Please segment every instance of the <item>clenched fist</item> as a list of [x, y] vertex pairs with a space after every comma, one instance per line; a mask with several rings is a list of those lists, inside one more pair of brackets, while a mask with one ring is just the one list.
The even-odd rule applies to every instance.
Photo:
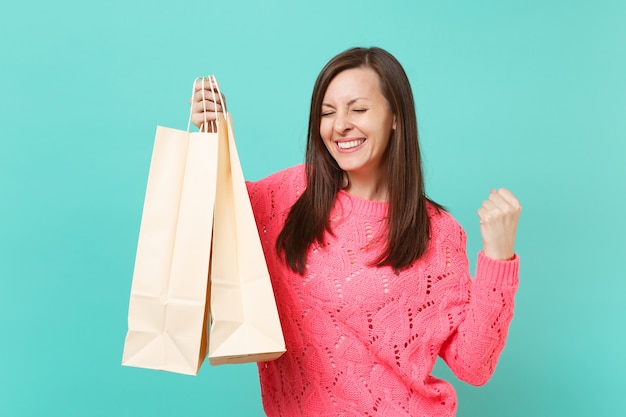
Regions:
[[213, 78], [208, 80], [207, 79], [201, 80], [195, 82], [193, 95], [190, 100], [191, 108], [191, 122], [195, 125], [202, 131], [215, 132], [215, 122], [217, 118], [217, 113], [223, 112], [225, 103], [222, 103], [223, 96], [219, 91], [217, 82]]
[[508, 260], [514, 258], [514, 245], [518, 221], [522, 210], [520, 203], [514, 195], [507, 189], [502, 188], [498, 190], [492, 190], [488, 199], [483, 202], [482, 206], [478, 209], [477, 213], [480, 219], [480, 229], [483, 241], [484, 254], [493, 259], [500, 260]]

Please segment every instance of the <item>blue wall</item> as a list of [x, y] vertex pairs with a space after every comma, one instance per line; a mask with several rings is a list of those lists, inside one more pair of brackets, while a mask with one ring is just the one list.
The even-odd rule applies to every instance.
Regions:
[[458, 382], [441, 363], [436, 374], [451, 379], [459, 391], [459, 416], [612, 416], [624, 414], [622, 377], [626, 372], [626, 273], [622, 263], [626, 254], [626, 168], [626, 3], [620, 0], [522, 1], [320, 1], [305, 3], [283, 1], [151, 1], [115, 0], [95, 3], [67, 0], [4, 4], [0, 21], [0, 416], [105, 416], [262, 415], [255, 366], [203, 367], [198, 378], [120, 366], [134, 257], [155, 125], [185, 128], [191, 84], [196, 75], [216, 74], [230, 101], [245, 177], [253, 180], [303, 160], [309, 96], [316, 75], [328, 58], [353, 45], [380, 46], [392, 52], [404, 64], [415, 90], [429, 194], [448, 207], [468, 231], [471, 259], [481, 246], [475, 210], [492, 187], [507, 186], [517, 193], [524, 206], [517, 248], [523, 260], [516, 314], [497, 372], [486, 386], [477, 388]]

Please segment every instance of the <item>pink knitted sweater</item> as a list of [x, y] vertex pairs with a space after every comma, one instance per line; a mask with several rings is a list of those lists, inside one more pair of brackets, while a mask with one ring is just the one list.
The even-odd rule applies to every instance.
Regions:
[[274, 290], [288, 352], [277, 360], [258, 364], [264, 408], [269, 417], [313, 416], [317, 417], [358, 416], [454, 416], [456, 411], [456, 395], [451, 384], [430, 375], [437, 357], [441, 356], [459, 378], [471, 384], [484, 384], [494, 371], [499, 354], [503, 348], [513, 312], [514, 296], [517, 287], [519, 259], [495, 262], [479, 252], [475, 279], [469, 277], [465, 233], [457, 222], [448, 214], [429, 207], [432, 235], [427, 253], [410, 268], [396, 275], [391, 268], [369, 266], [379, 252], [386, 227], [387, 203], [367, 201], [340, 191], [330, 220], [335, 236], [326, 235], [326, 245], [312, 248], [308, 255], [308, 266], [304, 276], [294, 273], [278, 259], [274, 247], [289, 210], [306, 186], [303, 165], [276, 173], [258, 182], [247, 183]]

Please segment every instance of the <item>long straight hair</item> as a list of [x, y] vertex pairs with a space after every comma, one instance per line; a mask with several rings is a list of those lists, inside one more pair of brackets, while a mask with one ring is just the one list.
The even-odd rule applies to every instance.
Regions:
[[385, 162], [388, 190], [387, 234], [385, 247], [374, 262], [375, 266], [391, 266], [396, 272], [408, 267], [427, 251], [430, 232], [430, 226], [426, 207], [429, 200], [437, 209], [442, 207], [428, 199], [425, 194], [418, 138], [417, 122], [413, 96], [409, 81], [403, 68], [393, 55], [380, 48], [352, 48], [341, 53], [330, 60], [318, 75], [312, 94], [306, 151], [305, 166], [307, 187], [292, 207], [276, 243], [277, 253], [293, 271], [304, 275], [308, 250], [314, 243], [323, 244], [325, 232], [332, 234], [329, 217], [338, 193], [344, 185], [345, 174], [328, 151], [321, 137], [320, 130], [322, 101], [329, 84], [340, 72], [354, 68], [370, 68], [378, 74], [381, 90], [396, 120], [396, 127], [391, 135], [385, 155]]

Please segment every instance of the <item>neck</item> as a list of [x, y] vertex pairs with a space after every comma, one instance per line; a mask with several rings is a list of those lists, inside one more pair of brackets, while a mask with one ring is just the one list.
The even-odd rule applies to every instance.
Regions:
[[388, 199], [388, 190], [387, 183], [380, 176], [376, 178], [359, 176], [352, 174], [347, 174], [347, 184], [344, 190], [349, 194], [356, 197], [368, 200], [386, 202]]

